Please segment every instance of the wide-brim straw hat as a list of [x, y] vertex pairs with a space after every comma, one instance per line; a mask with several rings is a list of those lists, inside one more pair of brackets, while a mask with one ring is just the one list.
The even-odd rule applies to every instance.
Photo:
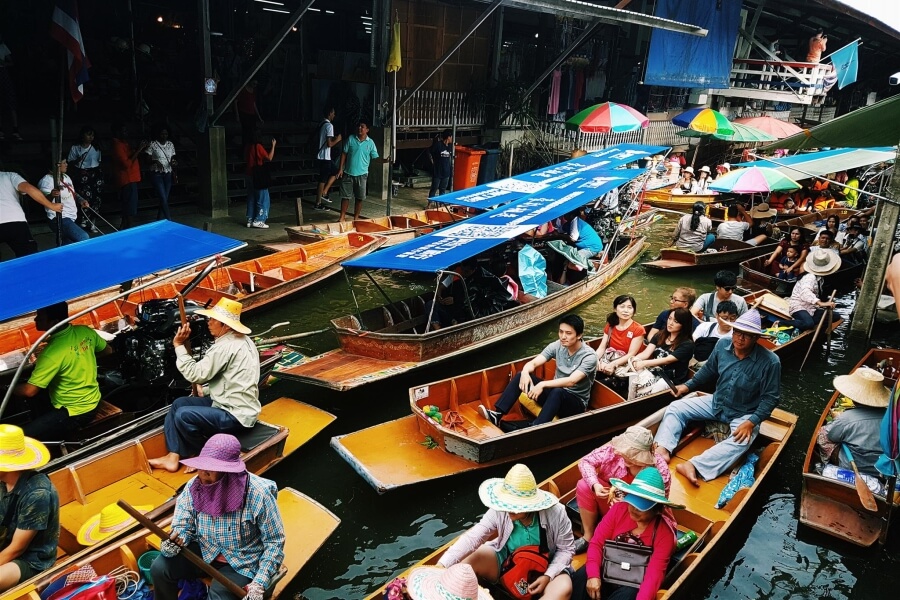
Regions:
[[769, 337], [771, 335], [764, 332], [761, 327], [761, 320], [760, 313], [755, 309], [751, 309], [739, 317], [731, 324], [733, 329], [752, 334]]
[[750, 215], [753, 218], [767, 218], [775, 216], [777, 214], [777, 210], [771, 208], [768, 203], [760, 203], [751, 210]]
[[664, 480], [656, 467], [650, 466], [643, 469], [636, 475], [632, 483], [627, 483], [617, 478], [610, 479], [610, 484], [625, 494], [623, 500], [639, 510], [644, 511], [648, 510], [657, 504], [661, 504], [675, 508], [684, 508], [684, 506], [670, 501], [666, 495]]
[[816, 248], [811, 250], [804, 263], [804, 269], [809, 273], [819, 276], [827, 276], [839, 270], [841, 266], [841, 260], [839, 254], [835, 251], [823, 248]]
[[479, 496], [482, 502], [489, 508], [500, 511], [517, 513], [534, 512], [547, 509], [558, 502], [557, 496], [538, 488], [533, 474], [525, 465], [515, 464], [504, 478], [492, 478], [485, 481], [479, 486]]
[[197, 313], [218, 321], [228, 326], [235, 331], [244, 334], [250, 334], [251, 330], [240, 322], [242, 307], [241, 303], [227, 298], [221, 298], [212, 309], [203, 309], [196, 311]]
[[[111, 504], [106, 506], [98, 513], [94, 515], [80, 527], [76, 537], [78, 542], [85, 546], [90, 546], [126, 528], [137, 521], [123, 509], [116, 504]], [[154, 507], [149, 505], [133, 507], [141, 513], [149, 512]]]
[[22, 428], [12, 425], [0, 424], [0, 472], [13, 472], [40, 468], [48, 463], [50, 459], [50, 454], [47, 448], [39, 441], [25, 436]]
[[848, 375], [842, 375], [834, 378], [833, 383], [836, 390], [857, 404], [878, 408], [884, 408], [888, 406], [890, 397], [890, 390], [883, 385], [884, 376], [871, 368], [860, 368]]
[[650, 466], [655, 464], [655, 458], [653, 450], [653, 435], [651, 431], [643, 427], [635, 425], [627, 428], [625, 432], [611, 439], [610, 444], [616, 453], [634, 463], [645, 466]]
[[491, 600], [491, 595], [478, 585], [478, 579], [472, 567], [467, 564], [459, 563], [445, 569], [438, 567], [420, 567], [412, 570], [407, 581], [407, 592], [413, 600]]
[[239, 441], [233, 435], [220, 433], [214, 435], [206, 442], [198, 456], [193, 458], [183, 459], [179, 462], [187, 466], [202, 470], [225, 473], [240, 473], [246, 471], [246, 465], [240, 456], [241, 449]]

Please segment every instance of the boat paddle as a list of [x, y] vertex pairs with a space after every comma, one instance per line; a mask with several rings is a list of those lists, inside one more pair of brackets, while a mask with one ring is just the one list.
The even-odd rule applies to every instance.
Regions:
[[[179, 292], [176, 296], [178, 304], [180, 319], [181, 326], [188, 325], [183, 294]], [[192, 395], [198, 397], [203, 397], [201, 384], [192, 383], [191, 385]], [[186, 340], [183, 345], [188, 354], [191, 355], [191, 349], [189, 340]]]
[[[242, 598], [248, 595], [246, 591], [187, 548], [183, 546], [180, 553], [192, 563], [207, 575], [220, 583], [232, 594], [238, 598]], [[169, 535], [153, 521], [149, 519], [142, 513], [138, 511], [124, 500], [120, 500], [116, 503], [141, 525], [157, 536], [162, 540], [169, 540]]]
[[846, 443], [841, 444], [846, 457], [850, 463], [855, 477], [855, 486], [860, 500], [864, 508], [872, 512], [877, 512], [878, 508], [873, 495], [866, 483], [862, 478], [859, 472], [853, 456]]
[[325, 328], [312, 331], [265, 339], [256, 339], [255, 342], [257, 346], [262, 346], [275, 344], [296, 339], [308, 337], [329, 331], [329, 328]]
[[[832, 313], [829, 311], [825, 311], [822, 316], [813, 334], [806, 354], [797, 372], [802, 371], [813, 347], [824, 322]], [[828, 302], [832, 302], [834, 297], [836, 294], [836, 288], [829, 297]], [[829, 324], [829, 331], [830, 329], [830, 322]]]

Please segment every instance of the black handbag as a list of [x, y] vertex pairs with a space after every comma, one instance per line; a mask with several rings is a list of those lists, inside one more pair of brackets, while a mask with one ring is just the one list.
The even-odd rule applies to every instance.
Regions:
[[602, 582], [637, 588], [642, 584], [653, 550], [653, 544], [659, 524], [659, 519], [656, 520], [650, 547], [633, 543], [610, 540], [604, 543], [603, 552], [601, 578]]

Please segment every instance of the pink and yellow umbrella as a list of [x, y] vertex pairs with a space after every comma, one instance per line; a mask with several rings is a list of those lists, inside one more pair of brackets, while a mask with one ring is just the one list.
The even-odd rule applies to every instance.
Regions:
[[629, 106], [612, 102], [606, 102], [582, 110], [566, 121], [567, 128], [579, 130], [586, 133], [620, 133], [634, 131], [641, 128], [646, 128], [649, 124], [649, 119], [637, 110]]

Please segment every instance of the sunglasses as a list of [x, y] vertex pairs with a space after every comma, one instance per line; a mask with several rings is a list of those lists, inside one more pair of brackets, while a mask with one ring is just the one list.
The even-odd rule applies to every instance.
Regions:
[[721, 288], [722, 289], [727, 292], [732, 292], [735, 288], [735, 286], [720, 286]]
[[678, 298], [674, 296], [669, 296], [669, 300], [672, 302], [687, 302], [687, 300], [682, 298]]

